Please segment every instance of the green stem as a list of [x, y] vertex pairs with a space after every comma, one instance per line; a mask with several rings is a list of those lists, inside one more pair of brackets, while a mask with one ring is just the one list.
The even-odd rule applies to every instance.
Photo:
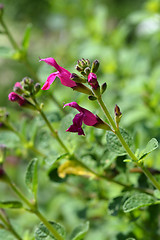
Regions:
[[12, 35], [8, 29], [4, 21], [3, 20], [2, 16], [0, 20], [1, 22], [1, 24], [4, 29], [6, 34], [7, 34], [8, 38], [10, 41], [15, 50], [19, 50], [19, 47], [16, 42], [12, 36]]
[[10, 222], [7, 221], [1, 213], [0, 214], [0, 219], [5, 225], [8, 231], [12, 233], [18, 240], [22, 240], [22, 239], [16, 231], [15, 231]]
[[70, 154], [70, 153], [69, 149], [68, 149], [60, 138], [57, 132], [52, 126], [48, 120], [46, 116], [38, 104], [35, 98], [33, 98], [33, 100], [35, 104], [35, 106], [40, 114], [41, 114], [41, 116], [46, 123], [51, 132], [54, 137], [65, 151]]
[[35, 147], [32, 143], [33, 142], [30, 143], [25, 139], [23, 135], [16, 130], [12, 125], [8, 124], [9, 129], [16, 134], [19, 138], [24, 144], [25, 147], [32, 150], [33, 152], [43, 157], [46, 157], [46, 155], [41, 152], [36, 148]]
[[12, 189], [23, 202], [27, 204], [26, 205], [30, 208], [29, 211], [36, 215], [44, 224], [47, 228], [53, 235], [54, 236], [55, 236], [57, 240], [64, 240], [61, 236], [57, 231], [48, 221], [40, 212], [37, 208], [36, 206], [38, 205], [36, 205], [31, 203], [17, 187], [9, 178], [8, 176], [6, 183], [7, 182]]
[[97, 100], [100, 106], [104, 113], [111, 125], [114, 130], [114, 131], [121, 143], [124, 148], [133, 161], [135, 162], [137, 166], [141, 168], [144, 173], [152, 183], [159, 191], [160, 189], [160, 185], [154, 177], [147, 168], [145, 168], [142, 164], [138, 162], [138, 158], [135, 155], [131, 150], [130, 148], [122, 136], [119, 130], [116, 126], [116, 125], [111, 116], [102, 99], [100, 95]]
[[56, 229], [54, 229], [54, 227], [49, 223], [51, 222], [48, 222], [46, 218], [42, 215], [42, 213], [37, 210], [38, 211], [35, 211], [36, 216], [42, 221], [47, 228], [53, 235], [57, 240], [64, 240], [62, 236], [58, 233]]
[[24, 195], [17, 187], [9, 178], [8, 176], [7, 182], [8, 184], [12, 189], [18, 196], [22, 201], [26, 203], [26, 205], [30, 207], [31, 211], [34, 207], [34, 206]]

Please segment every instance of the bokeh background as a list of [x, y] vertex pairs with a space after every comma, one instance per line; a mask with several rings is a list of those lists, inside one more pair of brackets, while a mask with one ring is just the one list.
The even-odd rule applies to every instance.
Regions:
[[[24, 119], [28, 113], [22, 115], [22, 110], [14, 104], [8, 101], [8, 95], [12, 90], [14, 83], [28, 76], [43, 84], [53, 69], [44, 63], [39, 63], [39, 58], [52, 57], [56, 59], [59, 64], [70, 71], [75, 72], [74, 66], [79, 58], [87, 58], [92, 61], [96, 59], [100, 60], [100, 66], [98, 77], [100, 83], [107, 82], [108, 88], [104, 95], [104, 99], [109, 109], [113, 115], [115, 103], [119, 105], [123, 115], [121, 125], [133, 133], [136, 147], [143, 147], [154, 136], [160, 141], [160, 18], [160, 0], [65, 0], [15, 0], [5, 0], [0, 2], [4, 5], [4, 20], [18, 45], [21, 46], [26, 26], [32, 26], [29, 46], [27, 54], [32, 70], [26, 67], [19, 57], [19, 52], [14, 49], [5, 35], [0, 33], [0, 108], [5, 106], [11, 114], [11, 118], [18, 127], [21, 120], [25, 129]], [[116, 186], [110, 187], [100, 182], [89, 182], [85, 179], [76, 179], [82, 192], [74, 188], [75, 179], [70, 181], [70, 185], [60, 185], [56, 183], [48, 182], [46, 174], [41, 171], [41, 182], [40, 201], [42, 209], [51, 217], [57, 219], [70, 231], [76, 224], [87, 219], [91, 220], [91, 230], [85, 239], [114, 240], [122, 240], [135, 234], [140, 239], [154, 239], [149, 236], [144, 237], [144, 231], [138, 226], [132, 223], [122, 215], [120, 219], [110, 216], [107, 209], [108, 204], [103, 198], [103, 194], [109, 198], [117, 194]], [[0, 142], [9, 145], [8, 164], [8, 169], [13, 178], [24, 188], [22, 181], [26, 164], [19, 164], [22, 155], [18, 145], [15, 146], [16, 138], [0, 133]], [[103, 117], [97, 108], [97, 104], [86, 101], [86, 97], [76, 93], [70, 89], [61, 87], [58, 78], [49, 91], [54, 95], [62, 107], [64, 102], [76, 101]], [[21, 226], [27, 239], [32, 239], [29, 232], [33, 232], [32, 223], [38, 220], [30, 218], [29, 212], [24, 220], [22, 212], [10, 213], [14, 223]], [[58, 111], [57, 105], [48, 100], [48, 93], [44, 92], [39, 95], [46, 105], [45, 110], [50, 113]], [[159, 149], [146, 160], [146, 164], [159, 168]], [[11, 197], [7, 190], [3, 185], [0, 194], [1, 198]], [[146, 229], [150, 221], [148, 214], [143, 222]], [[42, 147], [47, 151], [47, 147], [43, 141]], [[13, 169], [15, 165], [18, 169], [19, 175]], [[153, 233], [157, 225], [152, 226]], [[28, 155], [25, 151], [25, 162]], [[54, 189], [52, 195], [50, 189]], [[12, 239], [10, 235], [7, 239]], [[92, 139], [88, 138], [88, 142]]]

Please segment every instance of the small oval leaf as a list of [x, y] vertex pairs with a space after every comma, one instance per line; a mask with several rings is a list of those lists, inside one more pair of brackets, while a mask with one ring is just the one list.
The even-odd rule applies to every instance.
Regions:
[[150, 195], [143, 193], [138, 193], [140, 194], [136, 194], [132, 196], [126, 200], [123, 206], [123, 210], [124, 212], [128, 212], [132, 211], [141, 207], [149, 206], [150, 205], [156, 204], [159, 202], [155, 200], [155, 198]]
[[[107, 132], [106, 136], [107, 146], [109, 150], [109, 151], [114, 152], [119, 155], [123, 155], [127, 154], [126, 151], [117, 137], [113, 132]], [[133, 140], [131, 136], [123, 129], [121, 127], [120, 132], [121, 134], [124, 139], [129, 146], [130, 147], [134, 146], [133, 145]]]
[[37, 171], [38, 163], [37, 159], [33, 159], [29, 164], [27, 170], [25, 180], [27, 186], [29, 190], [31, 190], [35, 197], [36, 197], [38, 184], [38, 176]]

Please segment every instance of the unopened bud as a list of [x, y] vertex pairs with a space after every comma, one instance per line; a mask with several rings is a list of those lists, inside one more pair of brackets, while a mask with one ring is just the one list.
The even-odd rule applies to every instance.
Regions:
[[89, 75], [91, 70], [90, 67], [86, 67], [84, 70], [85, 74], [88, 76]]
[[98, 71], [99, 65], [100, 64], [98, 60], [94, 60], [92, 64], [91, 71], [92, 73], [96, 73]]
[[90, 66], [90, 62], [89, 59], [86, 59], [87, 66], [89, 67]]
[[72, 73], [70, 79], [71, 77], [71, 80], [75, 81], [77, 83], [85, 83], [86, 81], [86, 79], [82, 77], [81, 77], [75, 73]]
[[22, 82], [26, 85], [33, 85], [34, 81], [30, 78], [28, 77], [24, 77], [26, 78], [23, 78]]
[[99, 88], [99, 84], [98, 83], [96, 74], [91, 72], [88, 76], [88, 82], [90, 85], [94, 90], [98, 90], [96, 89]]
[[119, 123], [122, 116], [122, 112], [121, 114], [120, 109], [118, 106], [119, 105], [116, 105], [114, 110], [115, 114], [115, 121], [118, 129], [119, 127]]
[[123, 114], [122, 113], [121, 114], [120, 109], [116, 103], [116, 105], [114, 111], [116, 116], [119, 117]]
[[82, 69], [79, 65], [76, 65], [75, 68], [77, 71], [82, 72], [83, 71], [83, 67]]
[[36, 94], [40, 91], [40, 87], [41, 87], [39, 83], [36, 83], [34, 86], [34, 94]]
[[102, 84], [101, 87], [101, 94], [102, 94], [106, 91], [107, 87], [107, 86], [106, 82]]

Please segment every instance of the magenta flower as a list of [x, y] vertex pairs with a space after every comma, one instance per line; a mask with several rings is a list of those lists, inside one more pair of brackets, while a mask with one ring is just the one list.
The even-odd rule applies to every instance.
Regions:
[[48, 90], [55, 79], [57, 77], [59, 78], [62, 84], [63, 85], [69, 87], [75, 87], [77, 86], [76, 82], [75, 82], [70, 79], [71, 75], [71, 73], [62, 67], [58, 65], [54, 58], [48, 57], [50, 58], [40, 59], [40, 61], [43, 61], [52, 66], [57, 70], [57, 72], [51, 73], [48, 77], [45, 83], [42, 88], [42, 90]]
[[22, 97], [17, 94], [18, 93], [12, 92], [8, 95], [9, 100], [13, 102], [19, 102], [17, 103], [21, 106], [25, 105], [28, 101]]
[[97, 89], [99, 86], [97, 79], [97, 78], [96, 74], [91, 72], [90, 74], [89, 72], [88, 78], [88, 82], [94, 90], [98, 90]]
[[78, 135], [85, 135], [83, 130], [82, 127], [82, 121], [85, 125], [92, 126], [93, 126], [98, 123], [98, 117], [86, 109], [81, 107], [75, 102], [70, 102], [72, 103], [68, 103], [64, 105], [64, 107], [69, 106], [78, 110], [81, 113], [76, 114], [73, 120], [72, 119], [73, 123], [66, 131], [71, 132], [78, 132]]

